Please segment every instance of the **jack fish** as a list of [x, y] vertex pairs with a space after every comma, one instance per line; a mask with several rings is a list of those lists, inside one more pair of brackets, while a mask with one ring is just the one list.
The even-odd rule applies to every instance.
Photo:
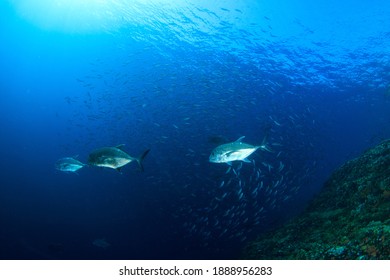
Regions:
[[55, 168], [60, 171], [67, 172], [76, 172], [80, 169], [87, 165], [77, 160], [73, 157], [65, 157], [58, 160], [55, 165]]
[[263, 145], [255, 146], [248, 144], [242, 142], [242, 139], [246, 136], [242, 136], [234, 142], [223, 144], [215, 148], [212, 152], [209, 158], [209, 161], [215, 163], [226, 163], [230, 165], [232, 161], [238, 161], [251, 162], [246, 158], [257, 150], [260, 149], [265, 150], [270, 152], [271, 151], [265, 144], [265, 138], [262, 144]]
[[142, 172], [144, 169], [142, 163], [147, 154], [149, 153], [150, 149], [148, 149], [141, 154], [138, 158], [133, 157], [126, 153], [123, 149], [124, 145], [123, 144], [115, 147], [103, 147], [95, 150], [89, 154], [88, 164], [90, 165], [115, 169], [119, 172], [123, 166], [133, 161], [137, 161], [138, 164]]

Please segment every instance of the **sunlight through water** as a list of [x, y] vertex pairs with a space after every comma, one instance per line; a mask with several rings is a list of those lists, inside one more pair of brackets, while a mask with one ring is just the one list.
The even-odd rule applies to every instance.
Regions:
[[172, 1], [161, 0], [155, 1], [149, 1], [135, 0], [133, 1], [119, 0], [30, 0], [9, 0], [21, 16], [32, 22], [43, 29], [71, 33], [88, 33], [109, 32], [116, 31], [127, 24], [131, 23], [135, 19], [130, 16], [134, 16], [134, 12], [144, 12], [141, 10], [147, 6], [156, 5], [162, 5], [168, 3], [172, 3]]
[[[233, 23], [239, 29], [245, 21], [238, 20], [237, 13], [241, 14], [244, 13], [246, 20], [255, 21], [257, 17], [256, 11], [259, 9], [259, 4], [254, 1], [249, 1], [238, 3], [227, 1], [220, 1], [216, 3], [204, 0], [191, 1], [171, 0], [54, 0], [8, 0], [18, 12], [21, 17], [26, 19], [42, 29], [47, 30], [58, 31], [66, 33], [89, 33], [114, 32], [127, 27], [152, 27], [152, 29], [160, 28], [162, 23], [167, 23], [172, 29], [175, 25], [177, 28], [191, 24], [198, 24], [198, 28], [204, 32], [214, 32], [215, 27], [220, 25], [221, 20], [223, 22]], [[228, 10], [235, 11], [236, 15], [229, 15]], [[202, 16], [206, 17], [201, 20]], [[221, 9], [222, 6], [226, 8]]]

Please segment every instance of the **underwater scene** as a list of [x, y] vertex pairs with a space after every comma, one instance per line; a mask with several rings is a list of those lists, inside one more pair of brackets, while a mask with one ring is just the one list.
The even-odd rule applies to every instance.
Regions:
[[242, 0], [238, 1], [172, 0], [0, 0], [0, 144], [0, 259], [14, 260], [93, 259], [390, 259], [390, 142], [390, 22], [390, 2], [383, 0], [290, 0]]

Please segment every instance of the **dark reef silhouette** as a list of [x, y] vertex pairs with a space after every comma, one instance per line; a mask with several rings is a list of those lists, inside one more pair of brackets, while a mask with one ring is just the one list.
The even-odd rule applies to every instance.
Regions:
[[313, 200], [302, 214], [275, 231], [267, 233], [248, 245], [245, 249], [242, 257], [246, 259], [384, 259], [390, 259], [390, 139], [368, 150], [359, 157], [349, 161], [332, 174], [317, 197]]

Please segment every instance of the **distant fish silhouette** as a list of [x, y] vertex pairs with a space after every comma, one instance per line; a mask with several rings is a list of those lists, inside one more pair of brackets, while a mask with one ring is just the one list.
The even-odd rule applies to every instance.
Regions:
[[76, 172], [80, 169], [87, 165], [77, 160], [73, 157], [65, 157], [58, 160], [55, 165], [55, 168], [60, 171], [67, 172], [71, 172], [75, 173]]
[[92, 242], [92, 244], [96, 247], [103, 248], [101, 249], [106, 249], [111, 246], [111, 244], [107, 242], [108, 241], [104, 238], [99, 238], [101, 239], [94, 239]]

